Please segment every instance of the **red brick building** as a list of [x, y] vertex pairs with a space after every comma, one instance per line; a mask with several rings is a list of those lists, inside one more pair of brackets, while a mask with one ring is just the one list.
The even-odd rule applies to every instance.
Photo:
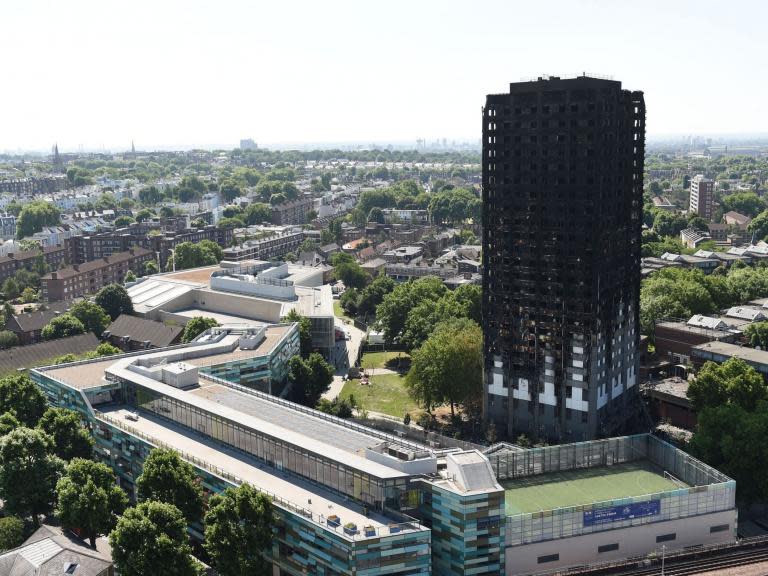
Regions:
[[94, 293], [110, 283], [122, 283], [128, 271], [133, 271], [136, 276], [142, 276], [145, 262], [155, 259], [152, 251], [139, 247], [135, 247], [126, 251], [104, 257], [100, 259], [68, 267], [48, 274], [41, 279], [41, 299], [46, 302], [71, 299]]

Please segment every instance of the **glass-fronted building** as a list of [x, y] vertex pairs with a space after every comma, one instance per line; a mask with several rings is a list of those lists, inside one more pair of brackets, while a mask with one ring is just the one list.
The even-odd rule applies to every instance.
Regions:
[[[270, 555], [275, 575], [482, 574], [521, 574], [569, 565], [576, 537], [603, 539], [634, 527], [665, 531], [669, 523], [698, 514], [704, 524], [720, 514], [719, 525], [728, 524], [727, 530], [713, 533], [719, 541], [735, 533], [734, 482], [649, 435], [615, 440], [613, 444], [588, 443], [577, 450], [562, 446], [541, 451], [499, 448], [485, 450], [436, 449], [282, 400], [254, 386], [255, 378], [277, 378], [295, 343], [295, 324], [255, 330], [213, 329], [191, 344], [35, 369], [31, 374], [53, 404], [78, 411], [96, 439], [96, 455], [115, 470], [121, 486], [132, 496], [146, 457], [154, 447], [171, 447], [196, 468], [206, 492], [213, 493], [246, 482], [272, 497], [278, 515]], [[609, 515], [625, 501], [581, 503], [566, 509], [515, 513], [516, 493], [508, 483], [525, 479], [553, 488], [560, 480], [554, 472], [593, 467], [595, 475], [610, 473], [598, 468], [633, 455], [651, 460], [685, 485], [662, 492], [661, 515], [639, 495], [632, 500], [646, 512], [640, 519], [620, 520]], [[610, 521], [585, 520], [585, 512], [610, 517]], [[535, 559], [556, 557], [558, 561], [539, 565]], [[580, 543], [577, 549], [586, 551], [592, 544]]]

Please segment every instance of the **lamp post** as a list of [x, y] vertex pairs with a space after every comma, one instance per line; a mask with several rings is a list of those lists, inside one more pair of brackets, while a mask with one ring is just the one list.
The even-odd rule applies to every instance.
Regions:
[[665, 553], [666, 545], [662, 545], [662, 557], [661, 572], [661, 576], [664, 576], [665, 572]]

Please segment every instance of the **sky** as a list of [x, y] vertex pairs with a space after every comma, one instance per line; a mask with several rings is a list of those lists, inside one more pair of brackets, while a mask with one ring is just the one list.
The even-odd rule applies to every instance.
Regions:
[[149, 0], [3, 0], [0, 10], [3, 31], [0, 35], [0, 150], [49, 150], [55, 141], [61, 150], [98, 149], [125, 150], [135, 141], [137, 149], [237, 146], [240, 138], [252, 138], [262, 146], [282, 146], [297, 143], [414, 143], [417, 138], [479, 142], [484, 95], [507, 91], [508, 83], [545, 74], [566, 76], [585, 72], [611, 76], [629, 89], [645, 91], [648, 137], [672, 134], [768, 133], [768, 72], [766, 68], [768, 3], [763, 0], [632, 0], [387, 0], [383, 2], [334, 0]]

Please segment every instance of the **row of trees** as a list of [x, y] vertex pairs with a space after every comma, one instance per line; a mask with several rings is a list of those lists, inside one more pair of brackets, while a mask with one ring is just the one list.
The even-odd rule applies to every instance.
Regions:
[[689, 318], [695, 314], [710, 314], [718, 310], [768, 296], [768, 268], [759, 265], [754, 267], [736, 263], [730, 269], [718, 268], [712, 274], [706, 275], [698, 269], [669, 268], [660, 270], [643, 280], [641, 287], [640, 308], [641, 329], [644, 333], [651, 334], [656, 321], [665, 318]]
[[112, 284], [102, 288], [96, 295], [93, 301], [83, 300], [76, 303], [70, 308], [68, 312], [54, 318], [43, 329], [41, 334], [44, 340], [52, 340], [89, 332], [93, 332], [98, 338], [108, 325], [121, 314], [131, 314], [133, 310], [132, 302], [125, 288], [117, 284]]
[[200, 482], [192, 467], [171, 450], [153, 450], [145, 461], [143, 471], [136, 481], [138, 504], [128, 510], [128, 497], [117, 484], [113, 471], [106, 465], [92, 461], [93, 440], [76, 412], [60, 408], [46, 408], [46, 400], [39, 388], [25, 375], [15, 375], [0, 380], [0, 493], [6, 512], [15, 515], [9, 520], [0, 522], [0, 549], [17, 547], [24, 538], [23, 519], [28, 518], [38, 527], [40, 515], [54, 513], [65, 527], [81, 531], [94, 547], [97, 536], [109, 533], [115, 565], [124, 576], [169, 573], [191, 576], [201, 574], [200, 565], [192, 556], [186, 528], [191, 525], [204, 526], [206, 552], [221, 575], [262, 574], [267, 566], [263, 553], [270, 548], [274, 511], [269, 499], [247, 485], [229, 489], [206, 500]]

